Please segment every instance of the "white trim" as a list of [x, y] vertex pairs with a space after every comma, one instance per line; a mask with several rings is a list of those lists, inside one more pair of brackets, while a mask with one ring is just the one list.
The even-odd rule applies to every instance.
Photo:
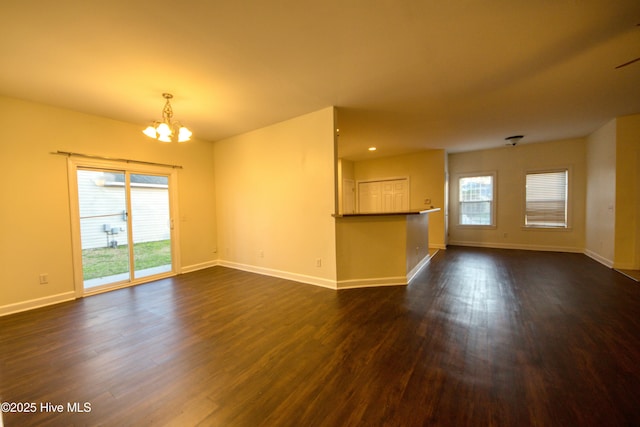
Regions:
[[407, 272], [406, 280], [408, 284], [427, 264], [428, 264], [435, 253], [434, 254], [425, 256], [408, 274]]
[[448, 245], [453, 246], [480, 247], [487, 248], [508, 249], [525, 250], [540, 251], [561, 252], [584, 253], [584, 248], [565, 246], [553, 246], [539, 245], [511, 244], [486, 242], [464, 241], [460, 241], [450, 240]]
[[606, 258], [588, 249], [584, 249], [584, 254], [596, 261], [610, 268], [613, 268], [613, 261]]
[[270, 276], [303, 283], [309, 284], [331, 289], [337, 289], [335, 281], [315, 276], [311, 276], [295, 273], [279, 270], [232, 262], [231, 261], [219, 260], [218, 265], [239, 270]]
[[70, 236], [72, 245], [72, 260], [74, 283], [74, 293], [76, 298], [82, 297], [84, 292], [82, 262], [82, 255], [80, 231], [80, 219], [77, 172], [78, 164], [70, 156], [67, 160], [67, 168], [68, 194], [70, 217], [69, 215], [71, 234]]
[[362, 288], [390, 286], [406, 286], [429, 262], [432, 256], [426, 256], [407, 276], [399, 276], [344, 280], [335, 282], [333, 280], [272, 269], [250, 265], [221, 260], [214, 263], [216, 265], [263, 275], [285, 279], [335, 290]]
[[205, 262], [182, 267], [179, 274], [183, 274], [192, 272], [200, 270], [217, 266], [221, 265], [220, 264], [219, 260], [211, 260], [213, 261], [209, 261]]
[[362, 279], [354, 279], [339, 281], [337, 283], [337, 289], [341, 290], [344, 289], [365, 288], [370, 287], [395, 286], [406, 286], [408, 282], [406, 276], [396, 276], [394, 277], [386, 277]]
[[426, 256], [405, 276], [397, 276], [370, 278], [342, 280], [337, 282], [329, 279], [261, 267], [222, 260], [205, 263], [190, 267], [190, 271], [217, 265], [258, 274], [285, 279], [335, 290], [361, 288], [389, 286], [405, 286], [428, 264], [435, 253]]
[[0, 306], [0, 316], [3, 316], [47, 306], [69, 301], [76, 299], [74, 290], [63, 293], [44, 297], [21, 302], [17, 303]]

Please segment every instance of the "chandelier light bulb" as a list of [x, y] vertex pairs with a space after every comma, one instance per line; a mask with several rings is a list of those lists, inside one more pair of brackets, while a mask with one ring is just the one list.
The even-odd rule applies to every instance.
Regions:
[[180, 127], [178, 134], [178, 142], [184, 142], [189, 141], [191, 136], [192, 136], [192, 132], [188, 129], [185, 127]]
[[176, 138], [178, 142], [185, 142], [190, 140], [192, 133], [189, 129], [183, 126], [178, 122], [172, 121], [173, 117], [173, 111], [169, 100], [173, 98], [173, 95], [168, 93], [163, 93], [163, 96], [166, 100], [162, 113], [162, 121], [155, 121], [142, 131], [148, 137], [156, 139], [162, 142], [173, 142]]
[[143, 133], [149, 137], [154, 138], [154, 139], [157, 138], [157, 133], [155, 127], [154, 127], [150, 125], [144, 131], [143, 129]]
[[157, 126], [156, 130], [159, 135], [163, 137], [170, 137], [172, 132], [172, 131], [168, 124], [166, 123], [161, 123]]

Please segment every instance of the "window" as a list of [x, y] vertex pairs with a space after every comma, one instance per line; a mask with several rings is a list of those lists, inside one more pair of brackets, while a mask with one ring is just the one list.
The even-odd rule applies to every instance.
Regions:
[[468, 225], [491, 226], [495, 225], [494, 216], [494, 175], [484, 175], [482, 176], [475, 176], [461, 177], [459, 180], [459, 225]]
[[568, 228], [567, 217], [568, 169], [553, 171], [529, 173], [526, 174], [526, 190], [525, 227], [560, 228]]

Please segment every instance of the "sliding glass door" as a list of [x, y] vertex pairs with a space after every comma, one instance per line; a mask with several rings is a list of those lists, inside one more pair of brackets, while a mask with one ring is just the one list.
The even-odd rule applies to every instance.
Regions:
[[72, 160], [72, 170], [75, 183], [69, 183], [75, 190], [77, 206], [74, 236], [76, 282], [82, 282], [81, 294], [91, 293], [138, 283], [173, 274], [176, 269], [174, 245], [174, 233], [172, 209], [172, 181], [174, 171], [148, 171], [125, 168], [121, 170], [96, 166], [95, 162], [90, 163]]
[[171, 271], [172, 267], [171, 244], [171, 219], [169, 205], [169, 180], [167, 176], [136, 174], [130, 174], [131, 215], [133, 244], [133, 262], [134, 276], [140, 278]]
[[125, 177], [125, 172], [77, 169], [77, 176], [83, 281], [85, 289], [98, 287], [104, 285], [129, 281], [131, 277], [130, 271], [128, 233], [128, 205], [126, 189], [124, 185]]

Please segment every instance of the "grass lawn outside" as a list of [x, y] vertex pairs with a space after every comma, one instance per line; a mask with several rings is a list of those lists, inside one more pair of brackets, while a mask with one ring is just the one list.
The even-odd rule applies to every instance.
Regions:
[[[122, 245], [115, 248], [108, 247], [102, 248], [82, 249], [83, 267], [83, 279], [87, 280], [109, 276], [124, 273], [129, 271], [129, 250], [128, 245]], [[171, 249], [170, 240], [161, 240], [158, 241], [138, 243], [134, 244], [134, 260], [135, 270], [139, 270], [171, 264]]]

